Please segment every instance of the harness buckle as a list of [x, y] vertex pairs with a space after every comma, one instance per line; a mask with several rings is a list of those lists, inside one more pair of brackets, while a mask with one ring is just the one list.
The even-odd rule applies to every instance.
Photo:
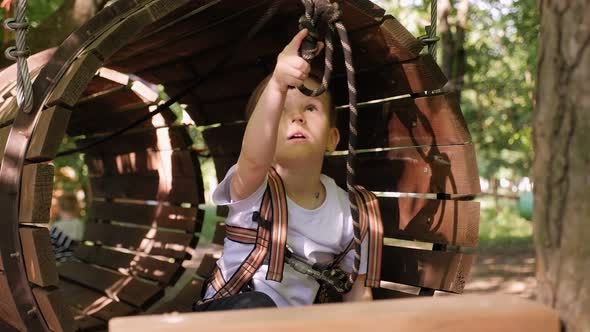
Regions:
[[254, 211], [252, 217], [252, 221], [256, 222], [263, 228], [267, 230], [271, 230], [272, 228], [272, 222], [263, 218], [262, 217], [259, 211]]

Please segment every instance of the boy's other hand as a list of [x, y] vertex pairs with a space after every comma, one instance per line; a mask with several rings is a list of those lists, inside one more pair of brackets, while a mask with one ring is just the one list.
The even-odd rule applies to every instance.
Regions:
[[276, 65], [273, 73], [272, 78], [282, 92], [286, 92], [290, 86], [298, 87], [303, 85], [309, 74], [311, 67], [309, 63], [299, 56], [299, 49], [303, 41], [308, 34], [308, 29], [304, 29], [298, 32], [291, 41], [278, 56]]

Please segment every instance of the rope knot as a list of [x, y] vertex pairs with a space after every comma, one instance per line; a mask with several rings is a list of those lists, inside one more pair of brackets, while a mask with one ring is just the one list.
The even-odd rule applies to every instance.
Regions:
[[327, 0], [304, 0], [305, 14], [300, 17], [299, 22], [299, 30], [308, 29], [309, 32], [301, 47], [300, 51], [302, 58], [309, 62], [318, 55], [318, 42], [326, 39], [328, 33], [331, 33], [332, 27], [331, 27], [336, 21], [340, 20], [342, 14], [339, 7], [338, 3], [332, 3]]

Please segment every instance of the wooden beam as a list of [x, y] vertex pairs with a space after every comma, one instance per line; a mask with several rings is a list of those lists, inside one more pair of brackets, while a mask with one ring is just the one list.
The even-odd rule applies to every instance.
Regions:
[[99, 224], [88, 222], [85, 229], [84, 240], [90, 241], [109, 246], [119, 248], [124, 248], [130, 250], [152, 255], [183, 259], [187, 256], [187, 249], [192, 248], [196, 241], [196, 239], [193, 234], [189, 234], [164, 231], [157, 229], [150, 229], [133, 227], [129, 227], [107, 224]]
[[126, 275], [137, 276], [156, 281], [166, 286], [174, 281], [184, 270], [179, 263], [174, 263], [139, 254], [135, 254], [104, 248], [100, 246], [94, 246], [78, 245], [74, 251], [74, 255], [81, 260], [89, 263], [101, 266], [118, 271]]
[[59, 284], [60, 289], [62, 290], [69, 305], [85, 315], [94, 316], [99, 319], [106, 321], [114, 317], [134, 315], [138, 309], [117, 300], [109, 297], [103, 293], [98, 292], [80, 285], [68, 282], [62, 279]]
[[54, 159], [55, 156], [64, 136], [70, 117], [71, 111], [65, 108], [58, 106], [54, 106], [42, 111], [38, 122], [32, 135], [26, 156], [27, 160], [36, 162], [50, 160]]
[[26, 270], [29, 281], [43, 287], [48, 286], [57, 286], [58, 282], [58, 277], [56, 267], [56, 263], [47, 228], [21, 227], [19, 230]]
[[381, 267], [382, 271], [381, 279], [387, 281], [419, 287], [425, 287], [437, 290], [442, 290], [457, 293], [462, 293], [473, 261], [473, 256], [460, 253], [445, 252], [390, 246], [384, 246], [382, 263]]
[[114, 271], [99, 268], [91, 265], [73, 261], [68, 261], [61, 264], [58, 268], [60, 276], [66, 279], [73, 281], [91, 289], [104, 293], [110, 297], [116, 299], [120, 299], [134, 306], [141, 308], [147, 308], [163, 295], [163, 291], [162, 287], [142, 281], [138, 279], [120, 274]]
[[21, 189], [19, 215], [19, 221], [22, 223], [49, 223], [49, 213], [53, 191], [54, 166], [49, 163], [41, 163], [39, 164], [32, 164], [24, 166], [23, 171]]
[[32, 291], [41, 313], [50, 329], [54, 332], [74, 332], [74, 322], [72, 313], [67, 305], [66, 305], [63, 292], [58, 288], [33, 288]]
[[117, 318], [109, 322], [109, 332], [145, 332], [156, 331], [193, 332], [196, 326], [209, 332], [234, 331], [246, 332], [283, 331], [320, 331], [325, 332], [392, 331], [430, 332], [435, 330], [441, 332], [468, 332], [475, 331], [490, 332], [494, 331], [511, 332], [531, 331], [546, 332], [560, 332], [559, 316], [556, 311], [538, 303], [512, 296], [501, 295], [483, 296], [469, 296], [407, 299], [333, 304], [290, 308], [245, 310], [182, 314], [177, 316], [163, 315]]

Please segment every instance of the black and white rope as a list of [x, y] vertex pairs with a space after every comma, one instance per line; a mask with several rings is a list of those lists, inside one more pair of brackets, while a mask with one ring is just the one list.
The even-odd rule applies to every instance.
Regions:
[[4, 21], [5, 28], [11, 30], [16, 31], [16, 46], [8, 47], [5, 51], [5, 55], [7, 59], [17, 62], [17, 84], [16, 88], [18, 105], [21, 110], [26, 113], [31, 113], [33, 106], [33, 97], [32, 84], [28, 68], [27, 61], [30, 51], [26, 45], [26, 35], [29, 24], [26, 17], [27, 0], [19, 0], [16, 9], [16, 18], [11, 18]]
[[343, 50], [348, 86], [350, 118], [349, 123], [349, 137], [347, 163], [347, 188], [353, 223], [353, 244], [354, 260], [352, 272], [349, 276], [345, 287], [346, 291], [350, 290], [358, 275], [361, 257], [361, 233], [359, 219], [359, 210], [354, 193], [355, 173], [355, 168], [357, 137], [357, 95], [351, 45], [349, 41], [347, 30], [341, 20], [341, 13], [337, 3], [332, 3], [327, 0], [302, 0], [305, 7], [305, 14], [300, 20], [300, 29], [307, 28], [311, 31], [302, 45], [301, 53], [303, 58], [309, 62], [317, 55], [317, 44], [323, 24], [325, 35], [324, 41], [325, 45], [325, 63], [324, 74], [320, 86], [315, 92], [303, 87], [299, 88], [301, 92], [309, 96], [316, 96], [327, 90], [330, 76], [332, 71], [333, 35], [337, 33]]

